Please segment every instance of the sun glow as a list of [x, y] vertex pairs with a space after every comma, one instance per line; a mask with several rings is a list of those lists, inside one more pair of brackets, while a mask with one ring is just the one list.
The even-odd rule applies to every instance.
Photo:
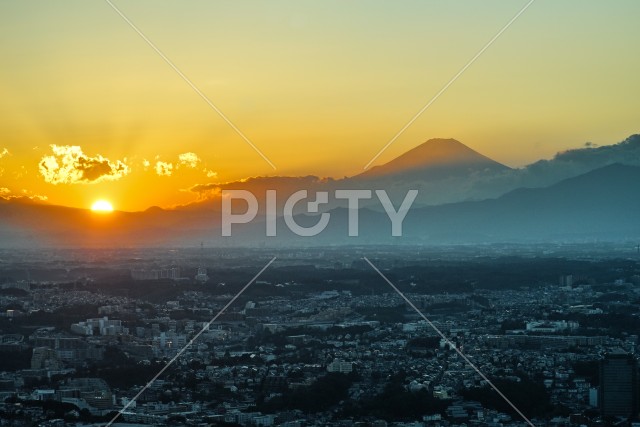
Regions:
[[91, 206], [91, 210], [95, 212], [108, 213], [114, 211], [113, 207], [110, 202], [103, 200], [98, 200]]

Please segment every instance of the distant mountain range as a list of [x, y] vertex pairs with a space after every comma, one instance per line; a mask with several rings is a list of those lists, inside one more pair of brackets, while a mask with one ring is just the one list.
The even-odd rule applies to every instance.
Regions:
[[[293, 235], [281, 220], [278, 224], [278, 243], [291, 244], [302, 244], [309, 243], [322, 245], [341, 244], [430, 244], [516, 242], [526, 243], [551, 242], [640, 241], [640, 190], [636, 184], [640, 179], [640, 167], [617, 164], [613, 164], [544, 188], [514, 190], [496, 199], [462, 202], [410, 209], [403, 225], [403, 237], [391, 237], [391, 224], [385, 213], [368, 209], [361, 210], [359, 216], [359, 237], [347, 237], [348, 210], [340, 207], [331, 211], [332, 217], [328, 229], [314, 238], [303, 238]], [[235, 226], [233, 239], [239, 244], [248, 244], [252, 242], [270, 243], [264, 236], [264, 224], [255, 223], [244, 226]], [[299, 215], [296, 219], [300, 224], [311, 225], [317, 222], [317, 217], [308, 215]]]
[[421, 194], [416, 203], [420, 205], [437, 205], [447, 203], [495, 198], [519, 188], [539, 188], [546, 187], [593, 170], [617, 163], [634, 166], [640, 166], [640, 135], [633, 135], [618, 144], [599, 147], [588, 145], [584, 148], [569, 150], [559, 153], [552, 159], [538, 161], [523, 168], [512, 169], [488, 158], [472, 150], [456, 140], [450, 139], [432, 139], [386, 164], [346, 180], [349, 184], [358, 183], [367, 188], [381, 188], [396, 189], [404, 195], [407, 188], [418, 188]]
[[[280, 217], [278, 224], [278, 237], [265, 237], [264, 224], [259, 217], [250, 224], [235, 227], [232, 239], [220, 237], [219, 198], [170, 210], [151, 208], [143, 212], [116, 212], [102, 216], [86, 210], [16, 200], [0, 200], [0, 247], [66, 246], [93, 247], [192, 246], [204, 241], [211, 245], [303, 245], [405, 243], [463, 243], [620, 240], [640, 241], [640, 135], [633, 135], [621, 143], [602, 147], [587, 147], [560, 153], [550, 160], [543, 160], [520, 169], [511, 169], [476, 152], [458, 141], [450, 139], [432, 139], [387, 163], [350, 178], [337, 180], [312, 177], [257, 177], [240, 183], [208, 184], [193, 189], [201, 192], [223, 189], [246, 189], [260, 196], [267, 189], [277, 189], [281, 204], [288, 195], [299, 189], [332, 191], [341, 188], [387, 189], [398, 204], [408, 189], [419, 189], [420, 195], [404, 221], [403, 237], [392, 238], [389, 220], [375, 199], [360, 210], [360, 237], [347, 237], [347, 209], [334, 199], [327, 208], [333, 217], [327, 230], [312, 238], [300, 238], [289, 231]], [[297, 222], [312, 224], [318, 220], [314, 216], [301, 213], [296, 218]]]
[[[193, 186], [192, 190], [205, 195], [224, 189], [247, 189], [259, 197], [268, 189], [278, 189], [281, 201], [299, 189], [332, 191], [336, 189], [385, 189], [401, 201], [408, 189], [418, 189], [420, 193], [414, 205], [429, 206], [466, 201], [482, 200], [497, 197], [519, 188], [542, 188], [605, 166], [617, 163], [640, 167], [640, 135], [634, 135], [619, 143], [600, 147], [588, 146], [559, 153], [551, 160], [541, 160], [522, 168], [511, 168], [494, 161], [453, 139], [431, 139], [386, 164], [374, 167], [358, 175], [341, 179], [322, 178], [314, 176], [294, 177], [253, 177], [241, 182], [217, 183]], [[346, 206], [346, 204], [333, 203], [331, 207]], [[377, 203], [370, 203], [375, 210]]]

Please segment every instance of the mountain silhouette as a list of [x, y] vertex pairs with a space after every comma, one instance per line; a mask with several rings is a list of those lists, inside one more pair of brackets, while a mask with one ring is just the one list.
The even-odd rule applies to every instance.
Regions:
[[479, 153], [460, 142], [454, 139], [431, 139], [386, 163], [372, 168], [354, 178], [372, 178], [389, 177], [407, 179], [421, 178], [426, 179], [438, 179], [468, 175], [472, 173], [489, 171], [496, 172], [508, 170], [509, 168]]

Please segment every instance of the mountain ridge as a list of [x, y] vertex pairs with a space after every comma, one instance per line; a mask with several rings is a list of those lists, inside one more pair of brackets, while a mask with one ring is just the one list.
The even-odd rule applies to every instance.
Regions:
[[[4, 247], [16, 247], [16, 239], [27, 245], [40, 244], [46, 246], [100, 247], [192, 246], [204, 240], [220, 244], [252, 245], [261, 242], [277, 245], [294, 245], [421, 243], [481, 243], [521, 241], [607, 239], [611, 240], [640, 239], [640, 221], [636, 218], [640, 207], [639, 191], [631, 183], [640, 182], [640, 166], [613, 164], [544, 188], [526, 188], [515, 190], [494, 199], [453, 203], [427, 207], [416, 207], [409, 210], [404, 225], [404, 238], [391, 238], [390, 223], [385, 213], [364, 208], [360, 212], [360, 238], [347, 237], [348, 209], [336, 208], [330, 211], [332, 218], [329, 228], [315, 238], [301, 238], [288, 231], [282, 217], [278, 217], [278, 238], [265, 238], [264, 217], [259, 217], [252, 223], [235, 227], [233, 238], [221, 238], [219, 219], [209, 211], [161, 211], [128, 213], [120, 212], [104, 215], [83, 210], [52, 205], [0, 204], [0, 241]], [[313, 225], [318, 220], [314, 214], [300, 214], [295, 217], [300, 224]]]

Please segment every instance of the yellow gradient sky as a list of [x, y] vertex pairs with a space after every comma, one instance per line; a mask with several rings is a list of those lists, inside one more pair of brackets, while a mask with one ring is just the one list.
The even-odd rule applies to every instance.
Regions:
[[[376, 153], [523, 5], [525, 1], [239, 1], [113, 1], [274, 163], [276, 172], [262, 159], [102, 0], [52, 1], [4, 0], [0, 4], [0, 195], [46, 196], [51, 203], [88, 208], [97, 199], [109, 199], [118, 210], [141, 210], [153, 205], [166, 206], [191, 202], [198, 196], [187, 190], [195, 184], [230, 181], [257, 175], [314, 175], [339, 177], [357, 174]], [[494, 159], [514, 167], [590, 142], [612, 144], [640, 131], [640, 58], [638, 54], [640, 1], [630, 1], [538, 0], [377, 161], [378, 165], [433, 137], [453, 137]], [[47, 178], [38, 166], [45, 158], [62, 168], [65, 152], [73, 162], [95, 162], [108, 169], [110, 179]], [[65, 146], [80, 146], [75, 152]]]

